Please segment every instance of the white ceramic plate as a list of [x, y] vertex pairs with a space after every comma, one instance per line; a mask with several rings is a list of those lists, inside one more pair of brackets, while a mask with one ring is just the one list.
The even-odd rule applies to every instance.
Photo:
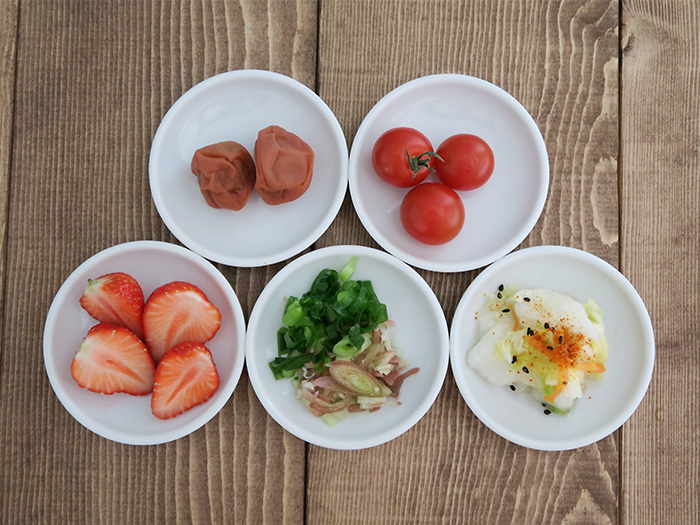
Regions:
[[[611, 434], [629, 418], [641, 401], [649, 384], [654, 363], [655, 345], [651, 321], [641, 298], [625, 277], [609, 264], [591, 254], [571, 248], [555, 246], [544, 246], [525, 249], [506, 256], [483, 271], [466, 290], [456, 310], [451, 329], [450, 358], [456, 382], [464, 399], [477, 417], [492, 430], [506, 439], [525, 447], [542, 450], [565, 450], [589, 445]], [[466, 364], [467, 352], [480, 340], [475, 315], [485, 300], [484, 294], [494, 292], [500, 284], [508, 285], [514, 282], [524, 288], [542, 287], [566, 294], [581, 302], [593, 299], [602, 310], [609, 352], [602, 379], [587, 381], [583, 396], [568, 415], [545, 415], [541, 406], [525, 395], [518, 395], [507, 388], [494, 386]]]
[[[259, 399], [270, 415], [289, 432], [310, 443], [333, 449], [360, 449], [379, 445], [400, 435], [413, 426], [428, 410], [436, 398], [445, 378], [448, 361], [449, 341], [446, 321], [441, 307], [430, 287], [415, 271], [399, 260], [381, 251], [359, 246], [333, 246], [309, 253], [292, 262], [275, 275], [258, 298], [250, 317], [246, 343], [247, 370], [253, 387]], [[360, 258], [353, 279], [371, 281], [379, 300], [387, 305], [389, 317], [396, 322], [394, 343], [403, 350], [402, 357], [410, 362], [410, 367], [419, 366], [420, 372], [407, 379], [401, 390], [399, 406], [385, 406], [375, 413], [362, 412], [348, 415], [331, 428], [313, 414], [295, 397], [295, 388], [289, 379], [275, 380], [268, 364], [277, 355], [277, 331], [282, 325], [281, 321], [287, 297], [291, 295], [299, 296], [308, 291], [316, 275], [325, 268], [342, 269], [353, 255]]]
[[[96, 254], [84, 262], [66, 279], [53, 300], [46, 319], [43, 344], [45, 366], [51, 384], [58, 398], [71, 415], [83, 425], [100, 436], [121, 443], [143, 445], [164, 443], [187, 435], [201, 427], [219, 412], [231, 396], [240, 377], [244, 362], [245, 325], [242, 310], [233, 289], [221, 273], [206, 260], [186, 249], [172, 244], [153, 241], [137, 241], [114, 246]], [[81, 308], [79, 300], [87, 285], [87, 279], [118, 271], [128, 273], [138, 281], [146, 298], [160, 285], [177, 280], [187, 281], [198, 286], [221, 312], [221, 327], [213, 339], [205, 344], [212, 353], [221, 384], [211, 399], [177, 417], [162, 421], [151, 414], [151, 396], [133, 396], [126, 394], [101, 395], [79, 387], [72, 377], [70, 369], [72, 360], [89, 328], [98, 323]]]
[[[443, 74], [419, 78], [397, 88], [381, 99], [367, 115], [358, 130], [351, 148], [349, 167], [349, 183], [353, 204], [363, 224], [373, 238], [386, 250], [410, 264], [425, 269], [442, 272], [460, 272], [485, 266], [516, 248], [534, 226], [544, 206], [549, 182], [549, 165], [545, 145], [537, 125], [527, 111], [509, 93], [483, 80], [458, 74]], [[465, 225], [459, 235], [447, 244], [436, 246], [425, 245], [408, 235], [401, 224], [399, 211], [402, 200], [409, 189], [393, 187], [380, 179], [373, 170], [371, 159], [372, 148], [379, 136], [389, 129], [402, 126], [418, 129], [428, 137], [435, 149], [449, 136], [459, 133], [470, 133], [481, 137], [491, 146], [495, 160], [494, 172], [489, 181], [479, 189], [460, 192], [466, 211]], [[435, 175], [430, 175], [426, 181], [439, 181]]]
[[[163, 119], [154, 137], [149, 161], [150, 187], [157, 210], [167, 227], [185, 245], [205, 258], [231, 266], [252, 267], [272, 264], [296, 255], [312, 244], [328, 227], [339, 211], [347, 186], [347, 147], [344, 135], [336, 118], [324, 102], [306, 86], [286, 76], [267, 71], [239, 70], [225, 73], [207, 79], [190, 89], [172, 106]], [[190, 167], [195, 150], [210, 144], [228, 140], [239, 142], [253, 155], [257, 132], [270, 125], [278, 125], [299, 136], [311, 146], [315, 154], [313, 179], [308, 189], [298, 200], [276, 206], [266, 205], [255, 190], [244, 209], [237, 211], [210, 208], [201, 194], [196, 176], [192, 174]]]

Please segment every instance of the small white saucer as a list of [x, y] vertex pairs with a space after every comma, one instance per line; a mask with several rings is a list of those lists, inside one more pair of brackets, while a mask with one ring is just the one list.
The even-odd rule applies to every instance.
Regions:
[[[207, 259], [231, 266], [250, 267], [269, 265], [289, 258], [303, 251], [322, 235], [338, 213], [347, 188], [347, 144], [337, 119], [325, 103], [310, 89], [289, 77], [268, 71], [252, 70], [239, 70], [220, 74], [205, 80], [187, 91], [168, 111], [155, 134], [150, 155], [149, 170], [151, 191], [156, 208], [168, 228], [183, 244]], [[190, 167], [194, 152], [201, 147], [223, 141], [239, 142], [253, 155], [258, 131], [271, 125], [278, 125], [295, 134], [311, 146], [315, 154], [313, 178], [308, 190], [295, 201], [275, 206], [265, 204], [255, 190], [242, 211], [210, 208], [201, 194], [196, 176], [192, 174]]]

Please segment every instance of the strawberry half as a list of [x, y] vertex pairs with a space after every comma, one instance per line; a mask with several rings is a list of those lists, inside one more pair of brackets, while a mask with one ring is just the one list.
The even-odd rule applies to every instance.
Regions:
[[177, 345], [165, 353], [156, 370], [155, 382], [151, 402], [152, 414], [161, 419], [167, 419], [177, 416], [190, 409], [210, 399], [219, 386], [219, 377], [210, 351], [203, 344], [192, 342], [187, 342]]
[[88, 285], [79, 301], [81, 305], [92, 317], [101, 322], [126, 327], [139, 337], [143, 337], [141, 318], [144, 306], [144, 296], [141, 288], [136, 280], [128, 274], [120, 272], [116, 272], [101, 276], [95, 280], [88, 279]]
[[71, 364], [71, 374], [78, 385], [93, 392], [108, 394], [123, 392], [134, 395], [146, 395], [152, 393], [155, 373], [155, 365], [144, 343], [134, 334], [126, 328], [114, 325], [102, 323], [94, 326], [89, 330]]
[[164, 285], [156, 289], [149, 297], [144, 308], [142, 319], [146, 344], [154, 360], [158, 362], [166, 351], [178, 344], [187, 341], [203, 343], [213, 338], [220, 326], [221, 320], [221, 315], [218, 309], [210, 302], [205, 294], [196, 286], [186, 282], [176, 281]]

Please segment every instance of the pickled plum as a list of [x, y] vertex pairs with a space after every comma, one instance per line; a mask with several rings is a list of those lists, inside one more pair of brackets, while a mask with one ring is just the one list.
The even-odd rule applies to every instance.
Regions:
[[256, 182], [256, 171], [253, 159], [245, 147], [235, 141], [225, 141], [200, 148], [194, 154], [191, 165], [191, 170], [198, 178], [200, 190], [206, 201], [211, 207], [228, 209], [237, 211], [242, 209], [248, 201]]
[[254, 151], [256, 167], [256, 176], [255, 187], [265, 203], [272, 205], [276, 205], [293, 201], [300, 197], [309, 187], [312, 178], [314, 159], [314, 153], [311, 147], [298, 136], [278, 126], [269, 126], [259, 132]]

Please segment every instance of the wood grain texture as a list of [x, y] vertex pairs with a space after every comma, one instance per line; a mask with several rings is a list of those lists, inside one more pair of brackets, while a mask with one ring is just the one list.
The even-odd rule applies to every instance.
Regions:
[[[15, 66], [18, 13], [18, 6], [16, 1], [5, 1], [0, 3], [0, 332], [2, 328], [2, 317], [4, 293], [5, 271], [5, 250], [7, 234], [7, 220], [9, 199], [10, 179], [9, 175], [12, 144], [12, 129], [15, 87]], [[2, 357], [2, 353], [0, 349], [0, 364]]]
[[700, 25], [700, 7], [696, 1], [680, 1], [672, 4], [644, 1], [623, 2], [622, 106], [621, 239], [622, 250], [621, 267], [645, 302], [654, 326], [656, 342], [656, 364], [649, 391], [641, 405], [623, 430], [622, 449], [622, 522], [633, 524], [662, 523], [700, 523], [700, 448], [698, 415], [700, 411], [700, 379], [694, 366], [698, 356], [700, 269], [697, 261], [700, 250], [700, 189], [698, 185], [700, 129], [700, 41], [697, 29]]
[[[551, 179], [547, 205], [538, 224], [523, 245], [561, 244], [585, 249], [618, 265], [618, 236], [617, 153], [618, 147], [618, 4], [614, 1], [464, 1], [432, 2], [388, 1], [321, 1], [319, 36], [318, 91], [337, 116], [350, 142], [364, 116], [383, 95], [408, 80], [431, 73], [463, 73], [481, 77], [507, 90], [525, 106], [539, 125], [549, 151]], [[437, 402], [420, 423], [397, 440], [364, 452], [337, 452], [309, 446], [307, 509], [308, 523], [387, 523], [397, 521], [460, 523], [609, 523], [618, 521], [618, 440], [616, 434], [584, 449], [559, 453], [536, 452], [515, 446], [492, 433], [467, 409], [449, 373]], [[437, 294], [450, 323], [459, 298], [477, 272], [442, 274], [420, 271]], [[338, 218], [316, 245], [355, 243], [376, 246], [361, 226], [347, 199]]]
[[[263, 0], [123, 1], [62, 0], [54, 2], [25, 1], [21, 4], [13, 151], [11, 162], [7, 250], [2, 254], [6, 269], [0, 385], [0, 523], [50, 522], [61, 523], [234, 523], [299, 523], [303, 520], [304, 443], [284, 433], [259, 404], [244, 374], [233, 398], [213, 420], [192, 435], [169, 444], [150, 447], [123, 446], [97, 437], [70, 417], [51, 390], [43, 368], [41, 336], [46, 313], [57, 288], [78, 264], [101, 249], [122, 242], [147, 238], [175, 242], [157, 214], [149, 192], [147, 165], [151, 141], [159, 122], [172, 103], [192, 85], [216, 73], [245, 67], [277, 70], [315, 87], [316, 1], [270, 2]], [[240, 295], [246, 315], [273, 268], [255, 270], [227, 269], [226, 274]], [[0, 111], [7, 112], [7, 78], [2, 75]], [[3, 23], [2, 46], [10, 35], [10, 26]], [[7, 148], [7, 136], [0, 133], [0, 148]], [[7, 159], [6, 149], [0, 149], [0, 162]], [[3, 10], [0, 23], [12, 19]]]

